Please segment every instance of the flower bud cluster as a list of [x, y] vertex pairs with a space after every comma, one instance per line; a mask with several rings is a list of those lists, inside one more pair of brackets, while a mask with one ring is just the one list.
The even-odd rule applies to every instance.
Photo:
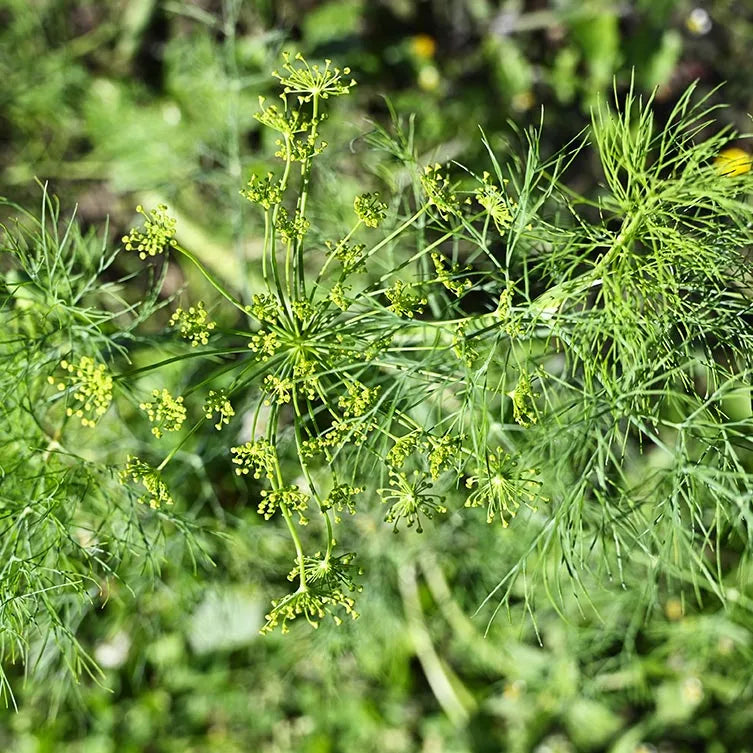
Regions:
[[147, 213], [141, 205], [136, 206], [136, 211], [144, 216], [145, 220], [143, 230], [132, 229], [129, 234], [123, 236], [122, 241], [126, 250], [134, 250], [138, 252], [141, 259], [162, 253], [166, 246], [175, 244], [174, 238], [177, 220], [167, 215], [168, 207], [164, 204], [160, 204], [157, 208]]
[[260, 438], [253, 442], [249, 441], [242, 445], [231, 448], [231, 452], [234, 456], [232, 462], [240, 467], [235, 468], [236, 475], [247, 475], [251, 472], [255, 479], [259, 479], [263, 476], [270, 480], [275, 479], [278, 468], [278, 462], [275, 448], [268, 440]]
[[74, 402], [66, 408], [66, 415], [78, 417], [84, 427], [92, 428], [109, 407], [112, 401], [113, 380], [104, 364], [97, 364], [92, 357], [84, 356], [79, 359], [78, 363], [72, 363], [61, 359], [60, 366], [67, 373], [60, 381], [56, 381], [54, 377], [49, 376], [47, 382], [55, 385], [60, 392], [68, 388], [70, 399]]
[[234, 416], [235, 412], [232, 406], [225, 390], [220, 389], [218, 390], [210, 390], [204, 403], [203, 408], [206, 419], [211, 419], [214, 414], [218, 414], [219, 419], [215, 426], [218, 431], [222, 429], [223, 424], [229, 424], [230, 418]]
[[354, 198], [354, 210], [358, 218], [368, 227], [373, 228], [377, 228], [386, 217], [387, 205], [379, 199], [379, 193], [365, 193]]
[[181, 308], [176, 309], [170, 320], [170, 326], [177, 328], [181, 336], [191, 343], [192, 347], [196, 347], [200, 344], [206, 345], [212, 330], [216, 327], [215, 323], [208, 320], [208, 315], [203, 302], [199, 301], [196, 306], [191, 306], [187, 311]]
[[156, 509], [164, 505], [172, 505], [173, 501], [167, 487], [161, 478], [160, 471], [156, 469], [134, 456], [128, 456], [125, 468], [120, 473], [120, 480], [124, 485], [130, 481], [141, 484], [145, 489], [147, 493], [137, 500], [143, 504], [148, 504], [151, 508]]
[[425, 297], [420, 297], [412, 293], [413, 286], [397, 280], [394, 285], [384, 292], [390, 302], [388, 309], [400, 317], [414, 318], [416, 314], [422, 313], [424, 307], [428, 301]]
[[426, 166], [421, 177], [421, 183], [430, 205], [435, 207], [442, 218], [447, 220], [450, 215], [460, 215], [460, 206], [449, 179], [442, 171], [442, 166], [438, 163]]
[[156, 438], [161, 438], [165, 432], [174, 432], [180, 430], [187, 415], [182, 396], [174, 398], [167, 389], [159, 390], [155, 389], [152, 393], [152, 401], [140, 403], [140, 409], [146, 412], [149, 421], [153, 424], [152, 433]]
[[259, 205], [266, 209], [278, 204], [282, 201], [282, 189], [279, 183], [274, 177], [273, 173], [269, 172], [263, 177], [256, 175], [252, 175], [248, 182], [246, 189], [241, 190], [241, 194], [249, 201]]

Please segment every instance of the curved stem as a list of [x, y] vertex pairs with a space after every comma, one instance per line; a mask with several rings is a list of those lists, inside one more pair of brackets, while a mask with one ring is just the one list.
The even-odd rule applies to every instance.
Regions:
[[196, 267], [213, 287], [227, 300], [246, 315], [248, 313], [244, 305], [223, 286], [219, 281], [199, 260], [193, 253], [176, 243], [173, 248], [183, 255], [196, 266]]

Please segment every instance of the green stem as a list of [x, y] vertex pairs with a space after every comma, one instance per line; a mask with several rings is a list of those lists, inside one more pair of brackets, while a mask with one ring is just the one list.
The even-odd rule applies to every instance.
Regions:
[[185, 444], [191, 436], [193, 436], [203, 423], [208, 420], [203, 415], [193, 426], [185, 436], [181, 438], [180, 442], [171, 450], [162, 462], [157, 468], [158, 471], [162, 471], [172, 459], [180, 450]]
[[[294, 282], [296, 293], [300, 298], [306, 298], [306, 290], [303, 266], [303, 236], [295, 241]], [[308, 156], [301, 167], [302, 181], [297, 213], [302, 221], [305, 216], [312, 166], [312, 158]], [[310, 142], [312, 150], [316, 148], [316, 140], [318, 133], [318, 119], [319, 97], [318, 93], [313, 94], [312, 125], [310, 135]]]
[[418, 218], [428, 210], [428, 205], [424, 205], [413, 215], [399, 226], [375, 246], [365, 255], [364, 260], [369, 258], [411, 226]]
[[208, 271], [206, 267], [201, 263], [195, 255], [177, 243], [172, 247], [174, 248], [192, 262], [207, 280], [221, 295], [233, 305], [245, 314], [248, 313], [244, 305], [224, 287], [214, 275]]
[[300, 582], [299, 591], [305, 591], [307, 590], [303, 551], [300, 539], [291, 516], [285, 504], [281, 504], [280, 508], [295, 546], [299, 567], [299, 574]]
[[222, 355], [229, 355], [243, 353], [248, 353], [248, 348], [234, 349], [219, 349], [208, 351], [204, 351], [192, 352], [176, 356], [125, 372], [122, 372], [113, 376], [114, 381], [118, 381], [130, 378], [140, 374], [160, 368], [169, 364], [193, 358], [208, 357]]

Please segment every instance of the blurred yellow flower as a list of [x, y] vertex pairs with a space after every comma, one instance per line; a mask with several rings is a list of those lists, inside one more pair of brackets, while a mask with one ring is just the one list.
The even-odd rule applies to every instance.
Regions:
[[736, 147], [731, 147], [721, 151], [714, 161], [715, 166], [717, 170], [721, 175], [730, 176], [736, 176], [744, 174], [750, 171], [753, 164], [753, 160], [749, 154], [743, 149]]
[[674, 621], [678, 621], [684, 617], [684, 608], [681, 600], [675, 597], [671, 597], [666, 601], [664, 609], [667, 619]]
[[439, 86], [441, 82], [440, 74], [435, 66], [430, 64], [421, 67], [418, 76], [418, 84], [421, 89], [425, 91], [435, 91]]
[[427, 34], [419, 34], [412, 37], [411, 42], [411, 48], [414, 54], [419, 58], [426, 59], [430, 59], [434, 57], [436, 50], [436, 42], [434, 38]]

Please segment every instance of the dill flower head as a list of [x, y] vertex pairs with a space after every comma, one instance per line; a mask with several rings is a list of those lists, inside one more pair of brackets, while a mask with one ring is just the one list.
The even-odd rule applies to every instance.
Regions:
[[368, 227], [377, 228], [386, 217], [387, 205], [379, 199], [379, 193], [366, 193], [355, 197], [354, 202], [354, 210], [358, 218]]
[[460, 206], [449, 179], [442, 171], [442, 166], [438, 163], [426, 166], [421, 177], [421, 183], [430, 205], [435, 207], [443, 219], [448, 219], [449, 215], [460, 215]]
[[300, 525], [307, 525], [308, 521], [304, 514], [308, 506], [309, 499], [308, 495], [301, 491], [296, 484], [270, 490], [262, 490], [261, 498], [256, 511], [268, 521], [278, 509], [283, 508], [288, 511], [298, 513]]
[[252, 472], [253, 477], [258, 479], [264, 476], [269, 479], [274, 479], [278, 466], [277, 455], [274, 447], [268, 440], [260, 438], [253, 442], [249, 441], [242, 445], [230, 448], [233, 456], [232, 462], [238, 466], [235, 470], [237, 475], [247, 475]]
[[250, 338], [248, 346], [257, 356], [261, 361], [265, 361], [274, 356], [280, 346], [280, 342], [277, 333], [273, 331], [260, 330]]
[[394, 532], [398, 533], [398, 525], [401, 520], [405, 520], [408, 528], [415, 526], [418, 533], [423, 533], [421, 517], [432, 519], [435, 513], [444, 513], [448, 510], [444, 505], [442, 496], [430, 492], [432, 486], [426, 475], [415, 471], [410, 479], [405, 473], [390, 471], [390, 487], [377, 490], [383, 502], [393, 502], [385, 517], [385, 522], [392, 523]]
[[365, 248], [365, 244], [349, 244], [345, 238], [335, 243], [331, 241], [325, 241], [325, 245], [331, 254], [342, 266], [344, 271], [347, 273], [362, 270], [365, 266], [363, 255]]
[[504, 527], [508, 527], [510, 518], [515, 517], [522, 503], [534, 510], [536, 500], [540, 498], [539, 491], [540, 483], [536, 478], [536, 473], [533, 469], [519, 470], [516, 461], [502, 449], [488, 455], [484, 463], [480, 464], [475, 475], [469, 477], [466, 481], [466, 487], [473, 490], [469, 495], [465, 503], [465, 507], [487, 506], [487, 522], [492, 523], [497, 516]]
[[491, 181], [491, 177], [488, 172], [484, 172], [482, 177], [481, 186], [476, 190], [475, 195], [477, 201], [487, 212], [494, 222], [497, 229], [500, 233], [504, 232], [510, 225], [512, 221], [512, 210], [515, 205], [507, 198], [502, 190]]
[[275, 297], [268, 293], [262, 293], [258, 294], [254, 294], [252, 298], [252, 304], [245, 309], [261, 322], [275, 322], [279, 317], [280, 311], [280, 307], [279, 303]]
[[259, 96], [258, 100], [260, 109], [254, 116], [260, 123], [289, 137], [306, 131], [312, 126], [312, 122], [300, 108], [289, 109], [287, 101], [283, 96], [284, 107], [280, 109], [276, 104], [265, 106], [266, 100], [265, 96]]
[[191, 307], [186, 311], [179, 307], [172, 315], [170, 321], [170, 326], [177, 328], [181, 336], [190, 342], [193, 348], [200, 344], [206, 345], [211, 332], [217, 325], [213, 322], [208, 320], [208, 315], [203, 302], [199, 301], [196, 306]]
[[67, 373], [60, 381], [56, 381], [52, 376], [48, 376], [48, 383], [56, 384], [58, 391], [69, 390], [69, 397], [74, 402], [67, 407], [66, 412], [68, 416], [74, 416], [80, 419], [82, 425], [89, 428], [94, 427], [97, 421], [106, 411], [112, 401], [112, 393], [113, 381], [104, 364], [97, 364], [92, 357], [82, 356], [77, 363], [71, 363], [65, 360], [61, 360], [60, 365]]
[[[304, 556], [303, 567], [307, 585], [316, 587], [321, 591], [323, 587], [332, 590], [346, 588], [350, 591], [362, 591], [361, 587], [355, 583], [355, 578], [363, 574], [362, 569], [353, 563], [357, 555], [351, 551], [339, 556], [322, 557], [321, 552], [317, 552], [314, 556]], [[295, 566], [288, 575], [288, 580], [292, 582], [300, 576], [300, 567], [297, 562]]]
[[152, 401], [139, 404], [140, 409], [146, 412], [149, 420], [153, 425], [152, 432], [156, 438], [161, 438], [165, 431], [172, 432], [179, 431], [187, 415], [182, 396], [174, 398], [167, 389], [159, 390], [155, 389], [152, 393]]
[[290, 215], [284, 207], [280, 207], [275, 222], [275, 228], [286, 242], [294, 243], [301, 239], [306, 233], [310, 226], [309, 220], [298, 214]]
[[292, 61], [289, 53], [283, 53], [282, 73], [275, 71], [272, 75], [278, 78], [285, 94], [292, 94], [297, 96], [304, 102], [310, 101], [315, 96], [326, 99], [332, 96], [337, 96], [348, 94], [351, 88], [356, 85], [356, 80], [349, 78], [350, 68], [346, 67], [342, 69], [332, 66], [332, 61], [327, 59], [323, 68], [316, 64], [310, 65], [300, 53], [296, 54]]
[[329, 300], [338, 308], [342, 311], [346, 311], [350, 307], [350, 302], [347, 297], [347, 293], [350, 289], [350, 286], [346, 286], [338, 282], [333, 285], [328, 295]]
[[219, 414], [219, 419], [215, 426], [218, 431], [222, 429], [223, 424], [228, 424], [230, 420], [235, 414], [234, 410], [231, 404], [226, 391], [222, 389], [217, 390], [210, 390], [204, 403], [203, 408], [206, 418], [211, 419], [214, 414]]
[[167, 215], [168, 206], [161, 204], [155, 209], [147, 213], [141, 205], [136, 206], [136, 211], [144, 216], [145, 220], [143, 230], [132, 229], [129, 234], [123, 236], [122, 241], [127, 251], [134, 250], [138, 252], [141, 259], [162, 253], [166, 246], [174, 244], [176, 220]]
[[345, 594], [342, 588], [325, 586], [302, 588], [277, 600], [272, 600], [272, 608], [266, 616], [267, 621], [260, 631], [263, 634], [269, 633], [281, 623], [281, 630], [283, 634], [289, 632], [288, 623], [302, 615], [313, 628], [318, 628], [319, 622], [327, 615], [331, 616], [337, 625], [342, 624], [342, 618], [334, 611], [340, 609], [353, 619], [357, 619], [359, 615], [355, 610], [355, 603], [353, 599]]
[[526, 372], [522, 372], [514, 389], [506, 394], [512, 400], [513, 410], [513, 419], [521, 426], [526, 427], [537, 422], [537, 416], [535, 404], [535, 399], [540, 396], [533, 392], [530, 376]]
[[365, 487], [357, 487], [347, 484], [336, 482], [327, 497], [322, 504], [324, 510], [335, 509], [335, 522], [340, 522], [341, 519], [338, 513], [346, 510], [353, 516], [356, 511], [354, 500], [355, 496], [365, 491]]
[[398, 438], [385, 457], [386, 462], [392, 469], [398, 469], [402, 467], [410, 455], [417, 451], [421, 445], [421, 437], [419, 431], [413, 431]]
[[469, 278], [461, 279], [461, 276], [465, 270], [461, 269], [458, 264], [453, 265], [451, 269], [447, 268], [444, 258], [438, 253], [434, 252], [431, 256], [437, 276], [437, 280], [447, 289], [459, 297], [466, 293], [473, 285]]
[[339, 407], [342, 408], [346, 417], [358, 417], [362, 416], [371, 409], [378, 397], [381, 388], [379, 386], [371, 388], [359, 383], [348, 385], [348, 392], [347, 396], [341, 396], [338, 400]]
[[393, 286], [386, 290], [385, 294], [390, 302], [388, 309], [398, 316], [410, 318], [414, 318], [417, 313], [422, 313], [424, 307], [428, 302], [427, 298], [418, 296], [409, 291], [413, 289], [412, 285], [404, 283], [400, 280], [396, 280]]
[[479, 356], [478, 352], [469, 341], [467, 332], [468, 326], [468, 321], [461, 321], [454, 327], [453, 338], [451, 344], [451, 349], [454, 354], [466, 367], [471, 368]]
[[290, 402], [294, 386], [292, 379], [285, 377], [280, 377], [274, 374], [270, 374], [265, 377], [263, 384], [264, 391], [268, 393], [269, 397], [264, 401], [266, 405], [271, 405], [273, 402], [278, 405], [286, 404]]
[[430, 477], [436, 481], [444, 470], [448, 470], [456, 465], [460, 456], [460, 437], [447, 434], [437, 439], [430, 436], [428, 440], [430, 449], [428, 455]]
[[282, 201], [282, 189], [279, 183], [274, 177], [273, 173], [269, 172], [263, 177], [253, 174], [248, 182], [247, 188], [240, 192], [244, 197], [252, 203], [258, 204], [266, 209], [278, 204]]
[[137, 500], [143, 504], [147, 504], [154, 509], [174, 503], [166, 485], [162, 480], [159, 470], [154, 468], [137, 457], [128, 456], [125, 468], [120, 473], [120, 482], [126, 484], [130, 481], [141, 484], [147, 492]]

